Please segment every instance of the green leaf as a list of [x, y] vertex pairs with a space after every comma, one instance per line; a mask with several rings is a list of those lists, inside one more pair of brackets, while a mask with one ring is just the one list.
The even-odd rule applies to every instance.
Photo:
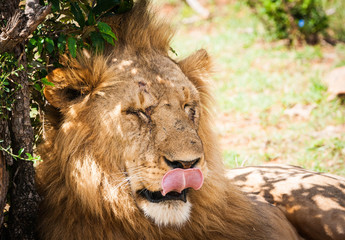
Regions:
[[77, 2], [73, 2], [69, 3], [71, 4], [71, 11], [74, 16], [75, 19], [78, 23], [81, 29], [82, 28], [85, 26], [85, 18], [82, 11], [79, 6]]
[[97, 25], [98, 28], [101, 33], [104, 33], [110, 36], [114, 39], [117, 40], [116, 36], [115, 35], [112, 31], [112, 29], [108, 24], [103, 22], [99, 22]]
[[18, 152], [18, 153], [19, 158], [24, 151], [24, 148], [21, 148]]
[[124, 13], [132, 9], [133, 5], [133, 0], [124, 0], [123, 2], [122, 0], [119, 6], [116, 11], [117, 15], [118, 14]]
[[31, 38], [29, 41], [30, 44], [35, 45], [36, 45], [37, 41], [35, 38]]
[[54, 86], [54, 84], [53, 83], [48, 81], [47, 78], [43, 77], [45, 78], [41, 78], [41, 82], [45, 85], [50, 86]]
[[36, 83], [32, 86], [38, 91], [41, 91], [42, 89], [40, 85]]
[[79, 0], [80, 5], [79, 3], [79, 5], [82, 10], [85, 14], [85, 15], [89, 15], [88, 14], [92, 9], [90, 5], [91, 3], [92, 5], [92, 1], [86, 0]]
[[54, 41], [50, 38], [46, 37], [45, 39], [46, 47], [48, 52], [51, 53], [54, 51]]
[[93, 12], [91, 10], [88, 15], [88, 17], [86, 25], [91, 26], [95, 24], [96, 23], [95, 18], [95, 16]]
[[113, 37], [107, 34], [103, 33], [101, 33], [102, 36], [104, 40], [105, 40], [109, 43], [114, 46], [115, 45]]
[[52, 12], [55, 12], [60, 10], [60, 7], [59, 0], [49, 0], [48, 2], [52, 3]]
[[91, 40], [92, 44], [92, 46], [96, 49], [94, 50], [102, 52], [104, 48], [104, 39], [101, 34], [102, 33], [96, 32], [91, 32], [90, 35]]
[[62, 34], [61, 34], [58, 39], [58, 41], [57, 45], [60, 53], [63, 53], [65, 51], [66, 45], [66, 35]]
[[37, 41], [35, 41], [37, 40], [32, 38], [30, 39], [29, 40], [27, 46], [28, 50], [28, 54], [29, 54], [31, 53], [33, 49], [35, 49]]
[[176, 50], [171, 47], [170, 46], [170, 51], [176, 55], [177, 57], [178, 55], [177, 53]]
[[98, 0], [95, 2], [97, 2], [96, 6], [93, 9], [93, 11], [96, 16], [101, 14], [102, 13], [110, 10], [117, 6], [119, 6], [121, 2], [121, 0]]
[[76, 57], [77, 43], [76, 45], [77, 41], [75, 38], [71, 37], [69, 37], [68, 40], [68, 48], [70, 52], [70, 53], [74, 59]]
[[39, 54], [41, 54], [42, 53], [44, 40], [43, 38], [39, 38], [37, 42], [37, 45]]

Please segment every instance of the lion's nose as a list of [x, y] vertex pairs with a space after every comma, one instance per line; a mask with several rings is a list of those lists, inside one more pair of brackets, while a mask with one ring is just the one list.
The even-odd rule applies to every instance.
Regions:
[[200, 161], [200, 158], [195, 158], [197, 159], [187, 161], [185, 160], [172, 160], [174, 161], [168, 160], [165, 156], [164, 159], [168, 166], [172, 167], [173, 169], [177, 168], [181, 168], [185, 169], [192, 168]]

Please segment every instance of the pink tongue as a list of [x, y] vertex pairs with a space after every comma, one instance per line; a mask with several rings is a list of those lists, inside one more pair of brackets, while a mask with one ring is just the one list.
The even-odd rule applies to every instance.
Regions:
[[164, 176], [162, 180], [162, 187], [163, 189], [161, 193], [164, 197], [168, 192], [175, 191], [181, 193], [184, 189], [188, 188], [192, 188], [196, 190], [200, 189], [203, 183], [203, 175], [200, 169], [196, 168], [186, 169], [177, 168], [167, 172]]

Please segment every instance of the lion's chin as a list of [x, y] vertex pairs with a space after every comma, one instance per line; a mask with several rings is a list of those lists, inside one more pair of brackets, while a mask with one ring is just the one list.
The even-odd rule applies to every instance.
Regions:
[[191, 203], [188, 201], [185, 202], [181, 201], [168, 201], [156, 203], [151, 202], [147, 201], [143, 201], [141, 207], [147, 217], [153, 220], [156, 225], [161, 226], [175, 226], [179, 227], [183, 225], [189, 218], [191, 209]]

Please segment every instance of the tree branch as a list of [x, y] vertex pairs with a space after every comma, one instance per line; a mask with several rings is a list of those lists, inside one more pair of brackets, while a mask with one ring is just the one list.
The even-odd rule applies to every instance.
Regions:
[[37, 0], [26, 0], [26, 7], [25, 12], [18, 9], [8, 22], [6, 27], [2, 31], [0, 35], [0, 53], [4, 52], [11, 51], [20, 43], [26, 40], [28, 37], [46, 17], [50, 13], [51, 9], [51, 5], [45, 6], [44, 7], [40, 6]]

